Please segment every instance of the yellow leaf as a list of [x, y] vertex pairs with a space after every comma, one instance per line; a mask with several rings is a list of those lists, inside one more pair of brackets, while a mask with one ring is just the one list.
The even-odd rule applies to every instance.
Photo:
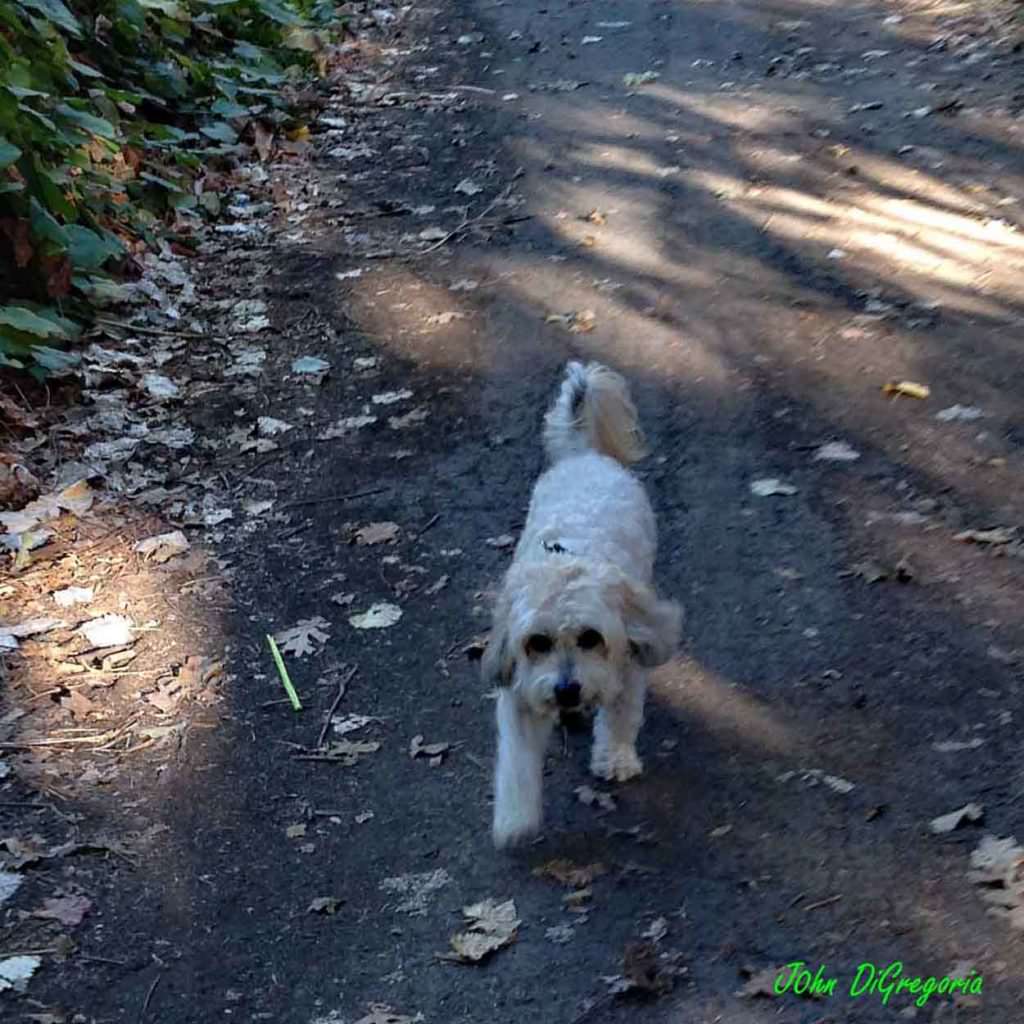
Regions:
[[930, 389], [928, 385], [912, 381], [890, 381], [883, 386], [882, 390], [884, 394], [894, 396], [905, 396], [923, 400], [929, 397]]

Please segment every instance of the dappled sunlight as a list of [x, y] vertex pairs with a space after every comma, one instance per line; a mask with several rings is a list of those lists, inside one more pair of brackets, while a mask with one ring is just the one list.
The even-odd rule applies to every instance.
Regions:
[[698, 171], [689, 173], [688, 180], [725, 199], [730, 207], [766, 233], [793, 242], [817, 244], [823, 251], [817, 255], [869, 272], [876, 272], [884, 262], [890, 270], [904, 270], [903, 284], [924, 300], [939, 300], [945, 306], [998, 318], [1005, 315], [1003, 304], [1023, 301], [1024, 237], [1002, 220], [982, 221], [939, 209], [923, 201], [869, 195], [855, 200], [827, 201], [793, 188], [762, 186], [754, 188], [730, 175]]
[[761, 89], [754, 96], [748, 92], [722, 92], [710, 94], [701, 90], [685, 90], [662, 85], [655, 92], [668, 104], [708, 125], [740, 129], [760, 136], [800, 129], [807, 118], [821, 116], [820, 101], [814, 97], [775, 93]]
[[813, 738], [795, 724], [787, 721], [768, 705], [741, 689], [739, 685], [722, 677], [706, 666], [689, 657], [680, 657], [656, 673], [652, 686], [652, 693], [657, 701], [691, 718], [712, 733], [738, 741], [748, 748], [777, 755], [796, 755], [810, 747]]
[[[435, 270], [432, 281], [413, 269], [393, 265], [384, 272], [369, 273], [357, 280], [342, 279], [336, 282], [333, 301], [345, 315], [359, 321], [361, 334], [394, 354], [426, 368], [480, 372], [487, 354], [481, 348], [479, 323], [474, 321], [471, 292], [451, 290], [460, 283], [454, 277], [446, 286], [435, 279], [439, 276]], [[481, 280], [473, 279], [473, 289], [480, 288]]]

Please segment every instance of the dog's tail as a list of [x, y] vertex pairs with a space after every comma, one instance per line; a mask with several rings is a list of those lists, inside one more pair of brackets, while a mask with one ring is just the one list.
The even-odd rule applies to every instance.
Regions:
[[612, 457], [625, 465], [637, 461], [646, 454], [644, 440], [636, 411], [625, 380], [617, 373], [598, 363], [571, 362], [567, 365], [565, 376], [557, 396], [545, 418], [544, 445], [550, 461], [554, 463], [569, 456], [592, 450]]

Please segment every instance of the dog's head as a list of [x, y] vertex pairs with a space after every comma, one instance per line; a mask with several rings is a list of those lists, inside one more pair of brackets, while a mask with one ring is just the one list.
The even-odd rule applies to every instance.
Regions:
[[491, 685], [515, 687], [524, 703], [541, 713], [590, 708], [613, 701], [619, 694], [631, 662], [649, 668], [665, 663], [672, 655], [680, 633], [681, 609], [677, 603], [659, 599], [650, 588], [637, 586], [611, 566], [594, 566], [578, 559], [554, 559], [511, 570], [496, 606], [492, 631], [482, 662], [483, 679]]

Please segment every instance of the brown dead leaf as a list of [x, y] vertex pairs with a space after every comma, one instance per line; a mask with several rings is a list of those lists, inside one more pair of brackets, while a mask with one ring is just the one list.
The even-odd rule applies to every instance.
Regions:
[[273, 132], [264, 127], [259, 121], [252, 121], [254, 144], [261, 162], [266, 162], [270, 157], [273, 145]]
[[355, 541], [358, 545], [372, 545], [393, 542], [398, 537], [400, 530], [399, 524], [392, 522], [374, 522], [357, 530], [354, 535]]
[[586, 309], [562, 314], [552, 314], [545, 317], [545, 323], [560, 324], [572, 333], [590, 333], [596, 326], [596, 313], [592, 310]]
[[92, 906], [92, 902], [84, 896], [68, 896], [60, 898], [51, 898], [44, 900], [42, 907], [32, 912], [32, 916], [44, 919], [55, 920], [68, 927], [79, 925]]
[[533, 870], [533, 876], [543, 878], [548, 878], [575, 889], [580, 889], [588, 886], [597, 878], [607, 873], [608, 869], [603, 863], [597, 862], [587, 865], [577, 865], [565, 858], [559, 858], [545, 863]]

